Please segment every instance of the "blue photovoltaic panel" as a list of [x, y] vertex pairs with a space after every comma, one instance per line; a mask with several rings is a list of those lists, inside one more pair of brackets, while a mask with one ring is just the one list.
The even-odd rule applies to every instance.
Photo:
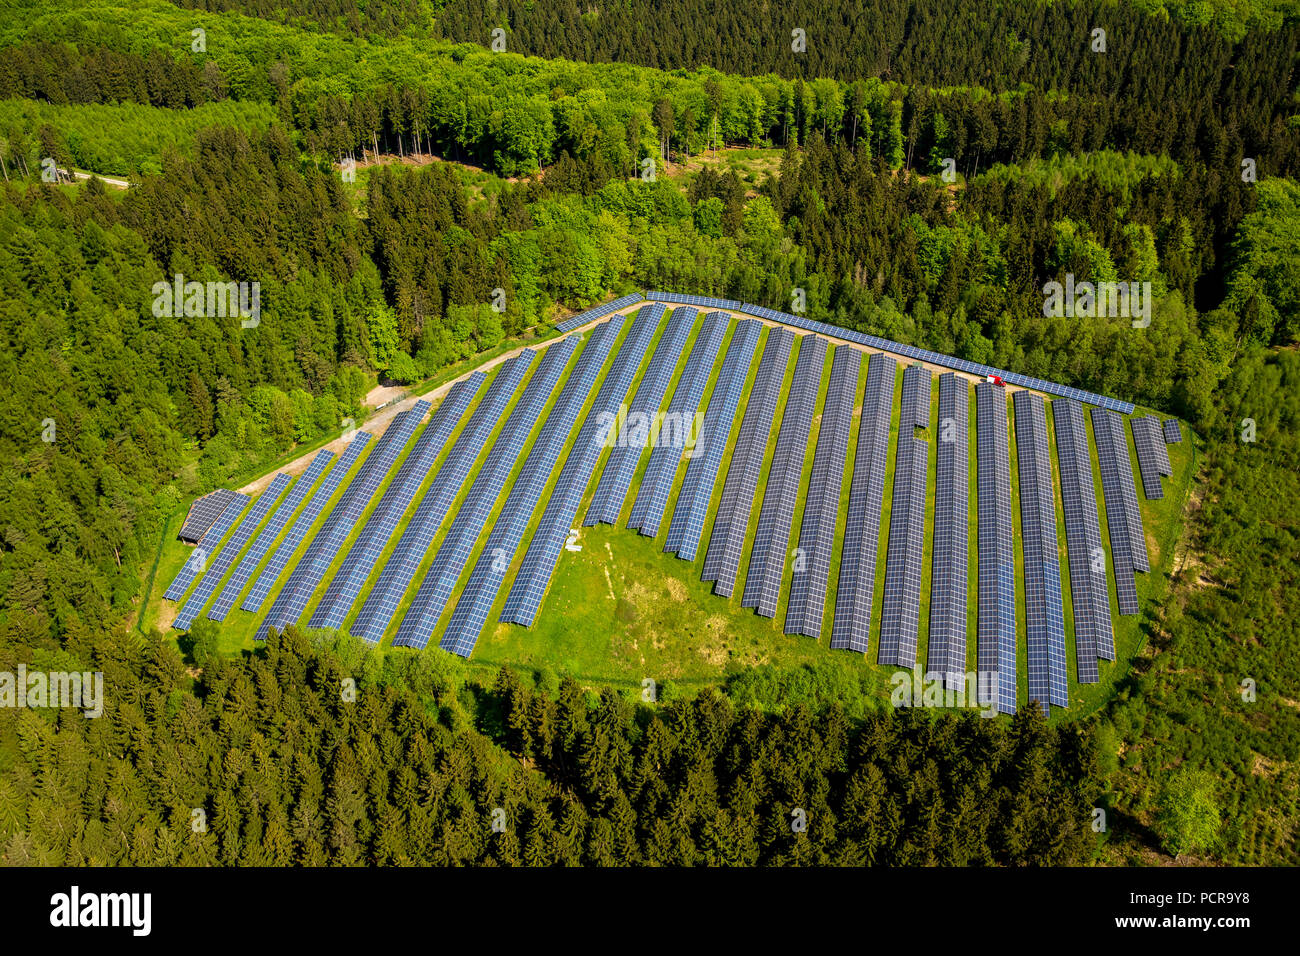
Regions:
[[[1099, 679], [1098, 657], [1113, 659], [1113, 639], [1104, 552], [1101, 545], [1099, 520], [1089, 447], [1082, 405], [1073, 399], [1056, 399], [1052, 403], [1069, 567], [1075, 637], [1077, 679], [1079, 683], [1096, 683]], [[1109, 647], [1109, 657], [1101, 651]]]
[[946, 687], [965, 687], [967, 640], [969, 553], [969, 390], [966, 379], [950, 372], [939, 376], [937, 468], [929, 629], [927, 651], [927, 673], [943, 675]]
[[182, 540], [188, 542], [197, 542], [215, 522], [237, 493], [228, 489], [217, 489], [197, 499], [192, 504], [178, 536]]
[[989, 383], [976, 384], [977, 426], [978, 567], [977, 665], [980, 703], [995, 703], [1000, 713], [1014, 714], [1017, 708], [1015, 567], [1013, 549], [1013, 525], [1011, 505], [1009, 443], [1005, 391]]
[[429, 407], [429, 402], [417, 401], [412, 409], [396, 415], [353, 481], [346, 488], [340, 500], [310, 543], [255, 634], [255, 640], [264, 640], [272, 627], [281, 630], [299, 620], [330, 563], [337, 555], [368, 504], [400, 456]]
[[1075, 388], [973, 362], [831, 325], [827, 323], [785, 313], [759, 306], [741, 303], [738, 311], [814, 333], [838, 338], [874, 349], [890, 352], [914, 360], [953, 369], [981, 377], [991, 375], [999, 377], [1007, 384], [1076, 399], [1082, 402], [1127, 414], [1132, 414], [1134, 404], [1091, 393]]
[[702, 573], [701, 580], [714, 582], [714, 594], [730, 597], [733, 592], [756, 493], [790, 353], [795, 337], [789, 329], [777, 327], [769, 330], [755, 380], [751, 389], [713, 525]]
[[245, 495], [235, 494], [228, 502], [215, 522], [209, 527], [164, 594], [167, 600], [178, 601], [185, 593], [196, 577], [207, 568], [208, 561], [214, 550], [242, 512], [250, 499]]
[[531, 627], [544, 596], [611, 427], [611, 423], [633, 382], [665, 311], [664, 305], [652, 304], [639, 311], [627, 340], [623, 343], [570, 451], [508, 596], [500, 620]]
[[1134, 578], [1135, 570], [1148, 570], [1148, 561], [1129, 454], [1121, 417], [1110, 410], [1094, 408], [1092, 412], [1093, 431], [1098, 455], [1111, 549], [1111, 561], [1116, 581], [1118, 610], [1121, 615], [1134, 615], [1140, 613]]
[[664, 334], [638, 387], [633, 401], [625, 409], [610, 436], [614, 444], [600, 478], [584, 521], [585, 526], [616, 523], [632, 481], [643, 450], [652, 440], [657, 444], [661, 434], [656, 419], [669, 383], [676, 369], [681, 353], [694, 327], [697, 311], [691, 307], [679, 307], [673, 311]]
[[1028, 689], [1029, 701], [1037, 700], [1047, 715], [1052, 706], [1068, 706], [1068, 696], [1063, 604], [1060, 575], [1057, 524], [1044, 402], [1041, 396], [1022, 390], [1013, 395], [1015, 415], [1026, 600]]
[[194, 591], [187, 600], [172, 623], [172, 628], [187, 631], [209, 601], [235, 560], [243, 550], [249, 539], [291, 482], [289, 475], [277, 474], [269, 486], [241, 521], [228, 541], [223, 544]]
[[289, 493], [272, 514], [267, 523], [239, 563], [206, 616], [213, 621], [223, 621], [233, 608], [244, 588], [282, 530], [335, 457], [332, 452], [322, 449], [314, 457], [306, 470], [293, 485]]
[[924, 542], [925, 500], [928, 482], [928, 444], [915, 436], [915, 428], [928, 426], [932, 376], [923, 366], [909, 366], [904, 373], [888, 542], [878, 655], [878, 663], [911, 669], [915, 666], [919, 636], [920, 600]]
[[678, 422], [689, 421], [692, 434], [678, 442], [665, 442], [653, 449], [632, 508], [627, 527], [652, 538], [656, 537], [684, 450], [699, 438], [695, 433], [699, 408], [707, 383], [715, 364], [716, 358], [731, 322], [730, 317], [720, 312], [706, 314], [702, 329], [669, 404], [669, 412]]
[[[477, 458], [535, 357], [535, 352], [525, 351], [505, 362], [426, 490], [349, 631], [354, 636], [373, 643], [380, 640], [439, 530], [455, 498], [466, 481]], [[462, 404], [455, 412], [458, 419], [467, 406]]]
[[686, 305], [710, 309], [739, 310], [742, 305], [739, 301], [713, 297], [657, 291], [651, 291], [644, 294], [646, 299], [672, 304]]
[[424, 647], [445, 607], [497, 500], [518, 460], [524, 446], [581, 339], [571, 336], [546, 349], [538, 368], [502, 429], [436, 555], [394, 637], [394, 646]]
[[346, 449], [336, 465], [328, 472], [301, 512], [293, 522], [241, 606], [243, 610], [253, 612], [260, 610], [278, 579], [317, 519], [368, 444], [372, 436], [366, 432], [355, 432], [352, 436]]
[[485, 624], [553, 468], [571, 433], [600, 371], [627, 321], [627, 317], [619, 314], [595, 329], [531, 449], [457, 603], [440, 643], [442, 649], [466, 657], [470, 655]]
[[742, 597], [742, 606], [754, 608], [758, 615], [770, 618], [775, 616], [779, 601], [780, 588], [785, 569], [790, 535], [816, 401], [819, 392], [828, 342], [817, 336], [806, 336], [801, 339], [793, 377], [783, 414], [772, 463], [766, 485]]
[[[315, 628], [338, 628], [342, 626], [368, 578], [428, 474], [486, 378], [485, 372], [477, 371], [453, 385], [406, 457], [393, 480], [370, 515], [309, 621], [309, 626]], [[531, 353], [526, 352], [504, 362], [479, 410], [489, 415], [499, 414], [531, 357]], [[385, 573], [397, 563], [391, 560], [386, 564]], [[419, 522], [414, 516], [407, 532]], [[494, 426], [496, 418], [491, 417], [489, 427]], [[504, 398], [494, 402], [503, 392]]]
[[1157, 419], [1150, 417], [1136, 417], [1128, 419], [1138, 460], [1139, 470], [1144, 496], [1148, 500], [1163, 499], [1162, 475], [1167, 475], [1171, 473], [1167, 451], [1167, 446], [1159, 429]]
[[642, 301], [643, 297], [641, 293], [633, 293], [615, 299], [602, 305], [578, 314], [556, 325], [559, 332], [566, 333], [601, 318]]
[[[682, 560], [693, 561], [697, 552], [714, 486], [762, 328], [761, 324], [749, 319], [737, 323], [707, 409], [694, 455], [689, 461], [666, 537], [663, 551], [675, 553]], [[640, 534], [649, 535], [649, 525], [643, 525]]]
[[1178, 443], [1182, 441], [1181, 427], [1177, 419], [1168, 419], [1163, 422], [1163, 432], [1166, 443], [1169, 444]]
[[820, 637], [837, 519], [862, 353], [848, 346], [839, 346], [835, 350], [799, 537], [800, 554], [795, 559], [784, 631], [816, 638]]
[[863, 652], [867, 652], [875, 583], [888, 447], [897, 364], [891, 357], [877, 353], [870, 356], [859, 433], [832, 627], [831, 647]]
[[1162, 433], [1159, 420], [1155, 418], [1147, 418], [1148, 425], [1159, 474], [1168, 477], [1172, 477], [1172, 466], [1169, 456], [1167, 444]]

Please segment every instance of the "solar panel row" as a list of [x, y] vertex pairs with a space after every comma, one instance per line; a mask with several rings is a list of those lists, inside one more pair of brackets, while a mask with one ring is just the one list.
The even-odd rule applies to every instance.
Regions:
[[690, 307], [679, 307], [673, 311], [664, 334], [638, 387], [635, 396], [609, 436], [613, 441], [613, 446], [585, 517], [584, 525], [613, 524], [617, 521], [644, 449], [652, 440], [657, 443], [660, 431], [656, 421], [665, 394], [683, 349], [694, 327], [697, 310]]
[[620, 348], [566, 460], [506, 601], [500, 620], [531, 627], [575, 519], [581, 502], [617, 416], [618, 407], [625, 400], [666, 308], [658, 303], [640, 308], [627, 339]]
[[223, 621], [232, 609], [246, 585], [285, 525], [305, 499], [320, 477], [334, 460], [335, 456], [332, 452], [322, 449], [315, 456], [303, 474], [293, 485], [289, 493], [279, 505], [235, 569], [206, 616], [213, 621]]
[[[678, 382], [669, 405], [668, 414], [676, 423], [690, 422], [689, 429], [693, 431], [704, 391], [731, 320], [725, 313], [714, 312], [707, 314], [683, 373]], [[627, 527], [656, 538], [684, 449], [699, 436], [677, 436], [682, 440], [662, 441], [652, 449], [648, 464], [634, 501]]]
[[1167, 445], [1160, 427], [1160, 421], [1154, 418], [1144, 419], [1150, 422], [1149, 428], [1157, 462], [1157, 469], [1160, 474], [1166, 477], [1172, 477], [1173, 473]]
[[[338, 628], [342, 626], [365, 583], [415, 496], [486, 377], [483, 372], [478, 371], [453, 385], [445, 399], [436, 410], [363, 526], [309, 621], [311, 628]], [[516, 357], [507, 361], [494, 383], [509, 374], [509, 370], [520, 358]], [[385, 567], [385, 571], [395, 563], [390, 561]], [[408, 529], [417, 523], [413, 517]]]
[[615, 299], [600, 306], [587, 310], [559, 323], [556, 328], [562, 333], [566, 333], [642, 301], [643, 297], [641, 293], [633, 293]]
[[1009, 444], [1005, 392], [989, 382], [976, 384], [977, 426], [978, 566], [977, 643], [978, 694], [981, 702], [994, 704], [1000, 713], [1015, 714], [1017, 705], [1016, 672], [1016, 607], [1010, 479]]
[[1163, 422], [1163, 431], [1165, 440], [1167, 444], [1178, 443], [1182, 441], [1181, 427], [1177, 419], [1168, 419]]
[[790, 596], [784, 628], [785, 632], [818, 638], [821, 633], [835, 532], [862, 355], [861, 351], [845, 346], [836, 348], [815, 451], [790, 588]]
[[786, 565], [787, 551], [816, 401], [819, 392], [828, 342], [819, 336], [804, 336], [799, 341], [799, 350], [792, 382], [783, 413], [774, 454], [765, 489], [742, 597], [742, 606], [756, 609], [758, 616], [774, 618], [778, 605], [780, 588]]
[[732, 595], [761, 471], [763, 465], [791, 348], [796, 336], [788, 328], [774, 328], [769, 331], [754, 382], [750, 392], [715, 518], [700, 580], [714, 582], [714, 594], [728, 597]]
[[[440, 528], [452, 503], [469, 474], [476, 459], [533, 360], [535, 353], [525, 350], [505, 362], [427, 488], [349, 630], [352, 635], [372, 643], [380, 640]], [[458, 403], [455, 420], [463, 414], [466, 404]]]
[[942, 675], [947, 687], [964, 686], [967, 650], [967, 587], [969, 571], [969, 389], [966, 380], [951, 372], [939, 376], [937, 472], [929, 634], [927, 652], [927, 672]]
[[250, 499], [243, 494], [235, 494], [228, 501], [218, 517], [208, 528], [165, 592], [164, 597], [168, 600], [177, 601], [183, 596], [197, 576], [206, 570], [208, 563], [216, 548], [242, 512]]
[[1133, 417], [1128, 420], [1135, 447], [1144, 496], [1148, 500], [1163, 499], [1163, 490], [1161, 482], [1161, 474], [1168, 470], [1162, 464], [1159, 453], [1164, 452], [1167, 462], [1167, 447], [1159, 431], [1156, 419], [1149, 417]]
[[743, 304], [739, 301], [713, 297], [658, 291], [651, 291], [643, 294], [646, 299], [672, 304], [679, 304], [711, 309], [740, 310]]
[[[1099, 519], [1087, 436], [1082, 405], [1073, 399], [1057, 399], [1052, 402], [1066, 537], [1075, 635], [1077, 680], [1081, 683], [1095, 683], [1099, 680], [1098, 657], [1113, 659], [1113, 640], [1105, 555], [1101, 545]], [[1103, 652], [1103, 648], [1110, 648], [1110, 656]]]
[[293, 480], [288, 476], [282, 473], [276, 475], [271, 483], [240, 522], [231, 536], [221, 547], [204, 573], [198, 585], [188, 598], [171, 625], [173, 629], [187, 631], [205, 607], [254, 532], [261, 524], [272, 507]]
[[1130, 456], [1121, 418], [1110, 410], [1093, 408], [1092, 415], [1094, 438], [1097, 448], [1109, 533], [1112, 565], [1116, 581], [1118, 610], [1122, 616], [1140, 613], [1133, 572], [1148, 569], [1144, 535], [1138, 509]]
[[930, 421], [930, 404], [932, 387], [931, 374], [923, 366], [913, 365], [905, 369], [901, 402], [902, 417], [900, 421], [900, 429], [909, 424], [915, 428], [928, 428]]
[[453, 612], [440, 643], [443, 649], [466, 657], [470, 655], [495, 601], [553, 468], [605, 361], [627, 321], [626, 316], [617, 315], [594, 330], [559, 398], [544, 424], [506, 501]]
[[914, 365], [905, 369], [898, 436], [883, 597], [878, 663], [911, 669], [915, 666], [919, 633], [920, 601], [923, 560], [926, 491], [928, 482], [928, 444], [914, 436], [914, 428], [928, 425], [931, 384], [931, 373], [923, 367]]
[[[737, 324], [710, 400], [696, 445], [690, 458], [677, 500], [663, 550], [687, 561], [695, 559], [721, 462], [737, 413], [762, 328], [761, 323], [743, 319]], [[649, 525], [643, 525], [640, 534], [647, 535]]]
[[395, 646], [424, 647], [445, 607], [502, 490], [543, 410], [580, 341], [579, 337], [571, 336], [546, 349], [539, 366], [502, 429], [422, 582], [393, 640]]
[[272, 627], [281, 630], [299, 620], [330, 563], [337, 555], [369, 502], [396, 462], [429, 407], [426, 401], [417, 401], [411, 410], [397, 414], [342, 496], [304, 552], [254, 636], [256, 641], [265, 639]]
[[851, 488], [832, 628], [831, 647], [866, 652], [868, 648], [888, 452], [887, 442], [890, 429], [897, 364], [891, 357], [876, 352], [870, 356]]
[[1015, 413], [1026, 603], [1026, 636], [1029, 700], [1038, 700], [1046, 715], [1052, 706], [1068, 706], [1067, 669], [1057, 527], [1045, 408], [1042, 397], [1027, 391], [1017, 391], [1013, 397]]
[[328, 505], [335, 492], [367, 447], [372, 436], [366, 432], [354, 432], [348, 442], [346, 449], [336, 465], [328, 472], [299, 515], [294, 520], [241, 606], [243, 610], [253, 612], [260, 610], [278, 579], [320, 515]]
[[1135, 407], [1130, 403], [1041, 379], [950, 356], [831, 325], [827, 323], [748, 304], [742, 302], [739, 311], [775, 322], [791, 325], [802, 330], [845, 340], [871, 349], [891, 352], [915, 360], [981, 377], [996, 376], [1008, 384], [1056, 395], [1075, 398], [1085, 403], [1111, 409], [1129, 415]]

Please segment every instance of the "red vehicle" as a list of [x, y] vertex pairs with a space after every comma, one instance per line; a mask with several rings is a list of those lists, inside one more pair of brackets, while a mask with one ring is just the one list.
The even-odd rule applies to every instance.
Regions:
[[1005, 388], [1005, 382], [1001, 377], [993, 375], [986, 376], [986, 381], [998, 387]]

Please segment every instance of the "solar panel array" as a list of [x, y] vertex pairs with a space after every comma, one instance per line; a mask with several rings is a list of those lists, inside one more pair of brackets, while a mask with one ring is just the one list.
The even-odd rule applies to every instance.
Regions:
[[227, 489], [217, 489], [195, 500], [191, 506], [178, 537], [186, 542], [196, 542], [210, 529], [236, 495], [234, 491]]
[[1144, 497], [1148, 500], [1162, 499], [1164, 495], [1160, 475], [1172, 475], [1167, 447], [1156, 419], [1151, 417], [1134, 417], [1129, 419], [1129, 424], [1133, 437], [1143, 489]]
[[337, 555], [369, 502], [392, 468], [430, 406], [426, 401], [417, 401], [411, 410], [400, 412], [394, 417], [372, 453], [367, 458], [318, 533], [312, 539], [254, 636], [256, 640], [264, 640], [272, 627], [281, 630], [299, 620], [330, 563]]
[[633, 293], [615, 299], [600, 306], [587, 310], [559, 323], [556, 329], [562, 333], [566, 333], [639, 302], [645, 297], [640, 293]]
[[[750, 367], [762, 329], [761, 323], [742, 319], [737, 324], [710, 400], [693, 455], [690, 459], [676, 503], [663, 551], [674, 553], [682, 560], [693, 561], [696, 556], [721, 462], [738, 410]], [[648, 525], [643, 525], [640, 534], [648, 534]]]
[[1047, 715], [1051, 706], [1068, 706], [1068, 696], [1063, 601], [1060, 574], [1056, 516], [1045, 408], [1042, 397], [1027, 391], [1018, 391], [1012, 396], [1015, 412], [1026, 605], [1026, 636], [1029, 699], [1038, 701]]
[[897, 363], [887, 355], [876, 353], [870, 356], [851, 487], [832, 627], [831, 647], [866, 653], [868, 649], [888, 451], [887, 445], [891, 422]]
[[751, 389], [713, 525], [700, 580], [714, 582], [714, 594], [730, 597], [733, 593], [758, 482], [765, 458], [791, 348], [796, 336], [788, 328], [774, 328], [769, 331], [754, 383]]
[[1132, 404], [1072, 387], [923, 349], [828, 324], [823, 322], [744, 303], [738, 308], [741, 312], [817, 334], [834, 337], [876, 350], [887, 351], [911, 359], [981, 377], [996, 376], [1008, 384], [1056, 395], [1075, 398], [1085, 403], [1111, 409], [1124, 414], [1131, 414], [1134, 408]]
[[1182, 441], [1181, 427], [1177, 419], [1168, 419], [1163, 422], [1163, 432], [1166, 443], [1169, 444], [1178, 443]]
[[819, 336], [804, 336], [801, 340], [793, 378], [783, 413], [772, 463], [768, 476], [742, 597], [742, 606], [754, 608], [759, 616], [771, 618], [776, 614], [790, 535], [816, 401], [819, 392], [828, 342]]
[[[730, 317], [719, 311], [706, 314], [702, 328], [669, 405], [669, 413], [678, 421], [690, 420], [693, 428], [702, 398], [721, 346], [731, 322]], [[685, 439], [681, 442], [661, 443], [653, 449], [632, 508], [627, 527], [653, 539], [657, 536], [686, 443]], [[698, 441], [699, 435], [694, 435], [691, 440]]]
[[214, 560], [209, 564], [198, 585], [188, 598], [171, 625], [173, 629], [187, 631], [206, 605], [238, 556], [272, 507], [293, 480], [283, 473], [276, 475], [271, 483], [240, 522], [231, 536], [220, 548]]
[[653, 430], [657, 439], [658, 428], [653, 424], [684, 347], [694, 327], [697, 310], [690, 307], [679, 307], [673, 311], [664, 334], [627, 410], [626, 420], [618, 423], [617, 431], [610, 434], [614, 446], [603, 470], [584, 521], [585, 526], [604, 524], [612, 525], [617, 521], [643, 451], [651, 439]]
[[1134, 615], [1140, 613], [1133, 572], [1149, 570], [1144, 534], [1138, 507], [1130, 457], [1121, 418], [1110, 410], [1095, 408], [1091, 411], [1094, 436], [1100, 468], [1110, 541], [1112, 566], [1116, 582], [1118, 608], [1121, 615]]
[[[538, 368], [502, 429], [425, 576], [393, 640], [395, 646], [424, 647], [445, 607], [497, 500], [518, 460], [525, 443], [580, 341], [579, 337], [571, 336], [546, 349]], [[382, 635], [383, 627], [368, 633]]]
[[799, 537], [799, 551], [794, 564], [784, 631], [816, 638], [821, 634], [833, 547], [862, 353], [842, 345], [835, 350]]
[[969, 389], [966, 380], [953, 373], [944, 373], [939, 378], [937, 465], [929, 633], [927, 651], [927, 673], [943, 675], [947, 687], [964, 686], [966, 668], [969, 555]]
[[[309, 626], [315, 628], [338, 628], [343, 625], [370, 574], [424, 481], [485, 379], [485, 373], [477, 371], [453, 385], [406, 457], [393, 480], [370, 515], [309, 621]], [[474, 418], [481, 421], [485, 407], [494, 405], [498, 415], [526, 368], [532, 353], [524, 352], [505, 362]], [[424, 524], [422, 514], [412, 516], [403, 537], [417, 532]], [[392, 577], [395, 569], [407, 566], [405, 561], [390, 560], [385, 565], [383, 577]], [[435, 479], [438, 483], [459, 464], [449, 458]], [[378, 582], [371, 592], [372, 599], [380, 589]], [[496, 418], [490, 416], [488, 428], [495, 426]], [[430, 498], [427, 493], [421, 504]], [[495, 402], [492, 398], [504, 395]]]
[[[466, 480], [488, 437], [495, 427], [535, 356], [531, 351], [523, 351], [505, 362], [426, 489], [375, 583], [370, 587], [367, 597], [348, 633], [372, 643], [380, 640], [439, 530], [456, 496]], [[457, 420], [467, 407], [461, 404], [456, 411]]]
[[658, 303], [640, 308], [627, 339], [619, 350], [565, 462], [508, 596], [500, 620], [531, 627], [571, 529], [611, 427], [610, 422], [629, 391], [666, 308]]
[[258, 565], [267, 553], [282, 529], [335, 458], [332, 452], [322, 449], [315, 456], [303, 474], [294, 483], [289, 493], [274, 511], [267, 523], [239, 563], [206, 616], [213, 621], [223, 621], [232, 609]]
[[1077, 680], [1081, 683], [1095, 683], [1099, 680], [1098, 657], [1114, 660], [1112, 628], [1104, 551], [1101, 546], [1099, 519], [1087, 436], [1082, 405], [1073, 399], [1055, 399], [1052, 404], [1066, 535], [1075, 638]]
[[618, 314], [595, 329], [531, 450], [459, 599], [440, 643], [442, 649], [468, 657], [478, 639], [549, 477], [595, 381], [627, 319]]
[[336, 465], [329, 471], [292, 524], [241, 606], [242, 610], [254, 612], [260, 610], [278, 579], [317, 519], [367, 446], [372, 436], [366, 432], [355, 432], [352, 436], [346, 449]]
[[882, 609], [878, 663], [911, 669], [915, 665], [919, 633], [920, 601], [923, 560], [926, 491], [928, 482], [928, 443], [914, 436], [914, 428], [928, 425], [932, 374], [924, 367], [913, 365], [905, 369], [898, 435]]
[[228, 501], [215, 521], [210, 525], [165, 592], [164, 597], [168, 600], [177, 601], [183, 596], [197, 576], [205, 571], [209, 560], [217, 546], [232, 526], [250, 499], [244, 495], [235, 493]]
[[976, 384], [977, 426], [978, 566], [977, 655], [978, 694], [981, 702], [992, 704], [1002, 713], [1014, 714], [1017, 706], [1015, 569], [1011, 503], [1009, 443], [1005, 394], [1000, 387], [987, 383]]

